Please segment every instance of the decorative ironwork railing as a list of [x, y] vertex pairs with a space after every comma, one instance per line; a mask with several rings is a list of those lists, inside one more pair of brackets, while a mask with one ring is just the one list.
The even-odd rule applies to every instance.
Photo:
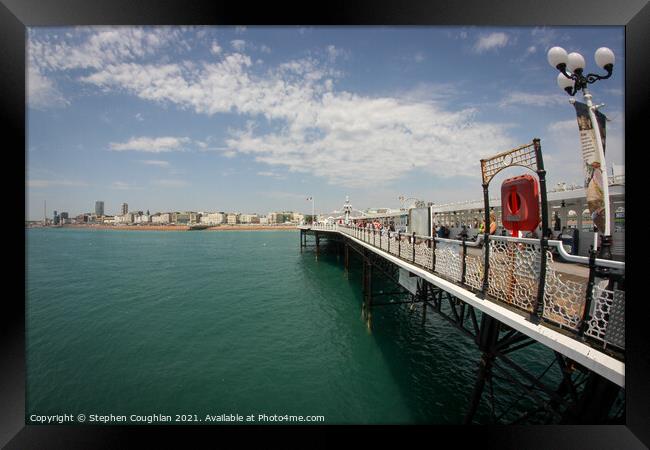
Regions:
[[[489, 267], [487, 291], [483, 291], [485, 245], [481, 234], [476, 241], [426, 237], [413, 234], [334, 224], [320, 224], [310, 227], [316, 230], [336, 231], [348, 235], [476, 293], [480, 292], [489, 300], [506, 304], [540, 318], [542, 324], [551, 324], [566, 330], [595, 345], [615, 347], [621, 350], [625, 349], [625, 329], [624, 312], [625, 290], [611, 280], [617, 276], [624, 275], [625, 262], [584, 257], [567, 254], [560, 241], [548, 240], [546, 250], [546, 267], [544, 279], [540, 280], [541, 243], [536, 239], [489, 235], [487, 244], [489, 248]], [[580, 275], [569, 269], [579, 264], [588, 267], [588, 275]], [[538, 294], [541, 283], [543, 288], [542, 305], [538, 304]], [[556, 254], [568, 263], [556, 262]], [[603, 271], [610, 270], [610, 279]]]

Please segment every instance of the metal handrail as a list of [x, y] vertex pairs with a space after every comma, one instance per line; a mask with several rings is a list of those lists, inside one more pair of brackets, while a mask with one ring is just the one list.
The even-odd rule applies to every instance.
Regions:
[[[557, 248], [560, 255], [565, 261], [589, 265], [589, 258], [585, 256], [573, 255], [568, 253], [560, 240], [547, 240], [547, 246]], [[506, 236], [490, 235], [489, 239], [499, 241], [514, 242], [532, 245], [539, 245], [541, 240], [533, 238], [525, 238]], [[595, 265], [598, 266], [621, 270], [625, 270], [625, 262], [605, 259], [595, 258]], [[459, 246], [463, 245], [463, 240], [417, 235], [414, 237], [426, 241], [434, 239], [436, 242], [440, 242], [454, 244]], [[379, 232], [381, 236], [381, 231], [373, 228], [348, 226], [336, 224], [323, 224], [321, 225], [315, 225], [315, 227], [338, 230], [339, 227], [354, 229], [369, 230]], [[482, 234], [479, 234], [476, 240], [465, 240], [466, 247], [481, 247], [484, 238]], [[414, 235], [405, 233], [399, 236], [410, 238]], [[388, 237], [394, 237], [398, 232], [389, 232]]]
[[[467, 276], [468, 264], [466, 247], [479, 247], [484, 242], [484, 235], [478, 235], [476, 241], [461, 240], [427, 236], [397, 232], [390, 232], [382, 235], [380, 229], [334, 224], [317, 225], [317, 228], [333, 230], [355, 237], [367, 244], [384, 251], [380, 237], [378, 247], [376, 236], [388, 237], [388, 252], [404, 261], [417, 265], [434, 274], [445, 277], [450, 276], [437, 270], [436, 261], [436, 243], [444, 243], [456, 245], [462, 248], [459, 254], [462, 271], [459, 279], [454, 278], [454, 282], [464, 286], [471, 290], [481, 290], [474, 284], [468, 284]], [[599, 266], [622, 270], [626, 269], [624, 262], [600, 259], [595, 258], [593, 254], [591, 258], [568, 254], [559, 240], [546, 240], [546, 246], [544, 247], [540, 239], [506, 236], [488, 235], [488, 241], [496, 241], [529, 245], [537, 248], [557, 248], [559, 253], [564, 260], [575, 263], [587, 264], [589, 268], [589, 280], [593, 279], [595, 267]], [[577, 326], [572, 324], [568, 329], [575, 333], [577, 339], [584, 339], [587, 334], [594, 338], [594, 331], [585, 332], [590, 326], [593, 313], [590, 308], [596, 293], [593, 283], [587, 285], [585, 303], [581, 319]], [[402, 236], [408, 237], [409, 241], [415, 244], [418, 239], [422, 241], [418, 244], [428, 243], [427, 247], [431, 250], [431, 265], [416, 261], [415, 245], [410, 249], [408, 257], [403, 256], [403, 249], [399, 244]], [[541, 296], [541, 302], [537, 307], [533, 306], [534, 314], [538, 314], [548, 322], [554, 323], [562, 327], [564, 322], [552, 315], [556, 313], [546, 311], [544, 296]], [[396, 252], [391, 250], [390, 241], [397, 237]], [[538, 288], [546, 283], [546, 276], [538, 281]], [[609, 341], [603, 337], [595, 337], [606, 345]], [[474, 280], [476, 280], [476, 266], [472, 270]]]

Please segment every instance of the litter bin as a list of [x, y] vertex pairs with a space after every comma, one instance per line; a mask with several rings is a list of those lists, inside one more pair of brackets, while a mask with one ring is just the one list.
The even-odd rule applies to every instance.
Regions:
[[562, 244], [566, 252], [570, 254], [573, 254], [574, 244], [573, 239], [574, 238], [570, 235], [563, 234], [561, 238]]
[[571, 228], [573, 229], [566, 230], [566, 232], [561, 235], [562, 244], [567, 253], [574, 255], [578, 254], [579, 244], [579, 231], [575, 228]]

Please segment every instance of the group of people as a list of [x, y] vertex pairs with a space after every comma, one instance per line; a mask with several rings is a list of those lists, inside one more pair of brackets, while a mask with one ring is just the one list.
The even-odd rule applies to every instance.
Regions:
[[386, 223], [379, 220], [373, 220], [367, 219], [369, 220], [360, 220], [354, 224], [359, 228], [362, 228], [378, 230], [383, 234], [388, 231], [393, 232], [395, 231], [395, 225], [393, 221], [388, 222]]
[[[434, 234], [441, 238], [450, 238], [450, 228], [443, 224], [434, 227]], [[493, 210], [490, 214], [490, 221], [489, 234], [494, 235], [497, 230], [496, 216]], [[469, 237], [467, 226], [463, 224], [461, 231], [456, 237], [456, 238], [460, 239]], [[478, 235], [481, 235], [485, 233], [485, 222], [484, 220], [477, 226], [476, 222], [474, 228], [478, 228]]]

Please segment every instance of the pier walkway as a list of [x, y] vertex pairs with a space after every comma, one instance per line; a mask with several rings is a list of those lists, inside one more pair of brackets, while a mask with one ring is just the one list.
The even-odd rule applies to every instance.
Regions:
[[[625, 384], [625, 321], [624, 262], [568, 255], [559, 241], [547, 240], [545, 247], [548, 255], [542, 265], [540, 240], [490, 235], [486, 246], [481, 235], [478, 241], [456, 240], [423, 236], [341, 225], [299, 225], [302, 246], [304, 234], [315, 233], [317, 246], [320, 237], [336, 237], [346, 240], [403, 269], [511, 328], [623, 388]], [[555, 261], [551, 249], [555, 249], [565, 262]]]

